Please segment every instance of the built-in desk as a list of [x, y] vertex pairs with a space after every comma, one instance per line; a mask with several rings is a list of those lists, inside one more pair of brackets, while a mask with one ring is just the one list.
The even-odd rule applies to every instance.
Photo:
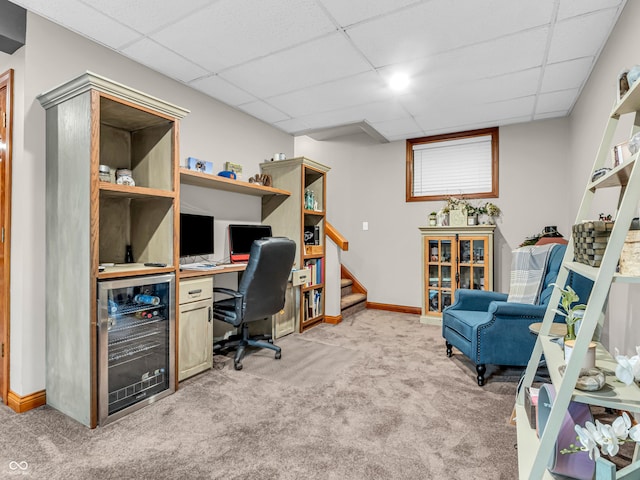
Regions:
[[[180, 295], [180, 308], [178, 349], [179, 365], [179, 381], [211, 367], [212, 361], [206, 355], [202, 354], [203, 348], [211, 349], [214, 337], [212, 324], [213, 320], [209, 313], [213, 300], [213, 283], [216, 275], [227, 273], [241, 272], [246, 269], [246, 264], [230, 264], [223, 267], [206, 270], [179, 270], [178, 282]], [[296, 301], [294, 296], [295, 290], [290, 281], [286, 292], [285, 305], [282, 311], [272, 317], [270, 321], [256, 322], [250, 330], [252, 335], [259, 334], [270, 334], [275, 339], [296, 331]], [[216, 320], [217, 338], [221, 338], [219, 330], [223, 324], [229, 330], [233, 329], [228, 324]], [[189, 295], [189, 289], [193, 286], [197, 292]], [[198, 291], [206, 289], [210, 291]]]
[[222, 268], [215, 268], [208, 270], [180, 270], [178, 278], [181, 279], [185, 279], [203, 276], [209, 276], [218, 274], [235, 272], [244, 271], [246, 268], [246, 264], [230, 264], [225, 266]]

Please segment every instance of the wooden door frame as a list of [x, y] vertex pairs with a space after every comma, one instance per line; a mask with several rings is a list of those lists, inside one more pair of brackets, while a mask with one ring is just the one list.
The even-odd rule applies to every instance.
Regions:
[[4, 189], [0, 188], [0, 192], [3, 192], [2, 205], [4, 216], [4, 225], [0, 225], [0, 227], [4, 227], [4, 240], [0, 246], [3, 250], [4, 266], [2, 273], [4, 277], [3, 288], [0, 288], [0, 295], [4, 300], [4, 312], [0, 312], [0, 322], [4, 322], [4, 328], [0, 330], [0, 344], [4, 344], [4, 351], [0, 353], [0, 368], [2, 372], [0, 387], [0, 395], [4, 404], [8, 404], [8, 397], [10, 381], [10, 293], [10, 249], [11, 225], [12, 156], [13, 114], [13, 94], [14, 70], [10, 69], [0, 75], [0, 88], [6, 87], [5, 103], [4, 107], [6, 118], [5, 142], [6, 142], [4, 177], [0, 181], [4, 183]]

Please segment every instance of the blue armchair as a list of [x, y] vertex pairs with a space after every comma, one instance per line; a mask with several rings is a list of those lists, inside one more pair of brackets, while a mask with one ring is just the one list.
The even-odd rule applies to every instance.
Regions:
[[[443, 335], [445, 339], [447, 356], [452, 357], [452, 347], [455, 347], [476, 364], [477, 384], [482, 387], [485, 382], [486, 365], [526, 366], [532, 352], [537, 337], [528, 329], [530, 324], [542, 321], [553, 289], [551, 284], [555, 282], [566, 250], [566, 245], [557, 245], [550, 253], [543, 282], [543, 289], [537, 305], [507, 302], [507, 294], [489, 291], [458, 289], [455, 293], [455, 302], [443, 311], [442, 321]], [[591, 291], [592, 281], [572, 272], [566, 282], [578, 293], [581, 303], [586, 303]], [[563, 317], [557, 315], [555, 321], [564, 321]]]

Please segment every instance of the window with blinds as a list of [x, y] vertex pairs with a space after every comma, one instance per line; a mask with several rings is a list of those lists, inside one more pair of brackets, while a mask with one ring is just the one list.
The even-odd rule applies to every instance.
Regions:
[[462, 196], [466, 198], [493, 198], [498, 196], [498, 128], [486, 129], [407, 140], [407, 201], [424, 201], [441, 200], [451, 196]]

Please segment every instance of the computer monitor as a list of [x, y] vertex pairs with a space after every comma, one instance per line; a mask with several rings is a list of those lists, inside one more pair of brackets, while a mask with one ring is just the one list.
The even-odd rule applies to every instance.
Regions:
[[230, 224], [228, 229], [229, 233], [229, 239], [230, 259], [231, 263], [239, 263], [248, 261], [251, 248], [254, 240], [272, 236], [272, 230], [270, 225], [246, 225]]
[[211, 255], [214, 253], [214, 217], [209, 215], [203, 215], [180, 213], [180, 257], [188, 256]]

